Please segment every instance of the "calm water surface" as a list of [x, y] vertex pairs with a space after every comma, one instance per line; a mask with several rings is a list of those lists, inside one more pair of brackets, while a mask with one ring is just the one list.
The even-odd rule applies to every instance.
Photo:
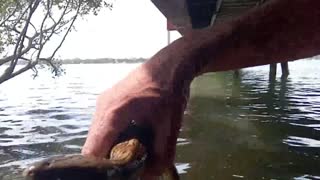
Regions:
[[[240, 73], [239, 77], [234, 77], [232, 72], [216, 73], [208, 74], [196, 79], [192, 85], [191, 97], [178, 143], [176, 164], [183, 179], [294, 179], [298, 180], [313, 179], [320, 179], [320, 70], [320, 61], [297, 61], [290, 64], [291, 75], [286, 79], [281, 79], [280, 75], [270, 80], [268, 74], [268, 66], [244, 69]], [[27, 74], [0, 85], [0, 180], [20, 179], [21, 169], [25, 167], [30, 163], [51, 155], [61, 154], [78, 153], [83, 145], [95, 106], [95, 99], [100, 92], [111, 86], [137, 65], [111, 64], [97, 65], [65, 65], [66, 75], [57, 79], [52, 79], [48, 73], [41, 72], [40, 76], [34, 80]]]

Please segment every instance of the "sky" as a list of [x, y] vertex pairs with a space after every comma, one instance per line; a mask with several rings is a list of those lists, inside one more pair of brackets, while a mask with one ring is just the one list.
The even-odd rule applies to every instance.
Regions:
[[[115, 0], [114, 5], [112, 10], [104, 9], [96, 16], [88, 16], [83, 19], [78, 18], [75, 25], [77, 30], [70, 33], [58, 54], [60, 58], [64, 59], [77, 58], [85, 59], [90, 58], [137, 58], [141, 57], [145, 58], [149, 58], [162, 48], [167, 45], [167, 40], [166, 19], [150, 0], [138, 0], [134, 1], [122, 0]], [[172, 40], [179, 38], [180, 36], [178, 32], [170, 32]]]

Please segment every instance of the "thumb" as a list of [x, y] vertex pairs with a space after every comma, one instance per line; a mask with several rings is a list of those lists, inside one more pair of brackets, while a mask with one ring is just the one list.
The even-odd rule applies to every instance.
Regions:
[[117, 139], [120, 133], [122, 132], [128, 127], [130, 120], [121, 116], [120, 113], [111, 113], [107, 115], [105, 114], [100, 115], [99, 113], [95, 113], [94, 119], [92, 123], [86, 140], [81, 153], [86, 156], [105, 157], [106, 157], [114, 143]]

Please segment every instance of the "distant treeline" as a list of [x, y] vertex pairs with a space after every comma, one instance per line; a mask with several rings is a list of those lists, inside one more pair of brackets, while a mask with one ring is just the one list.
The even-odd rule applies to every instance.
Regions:
[[[61, 63], [64, 64], [95, 64], [112, 63], [141, 63], [146, 61], [148, 59], [142, 58], [126, 58], [122, 59], [106, 58], [89, 59], [85, 59], [76, 58], [72, 59], [69, 59], [61, 60]], [[307, 59], [316, 60], [320, 60], [320, 55], [316, 56], [314, 56]]]
[[64, 64], [91, 64], [108, 63], [141, 63], [146, 61], [148, 59], [140, 58], [122, 59], [105, 58], [91, 59], [82, 59], [76, 58], [74, 59], [66, 59], [61, 61], [63, 65]]
[[[126, 58], [122, 59], [106, 58], [89, 59], [85, 59], [76, 58], [72, 59], [66, 59], [59, 61], [63, 64], [96, 64], [111, 63], [115, 63], [113, 64], [120, 63], [141, 63], [146, 61], [149, 59], [141, 58]], [[313, 60], [320, 60], [320, 55], [316, 56], [314, 56], [306, 59]], [[28, 62], [18, 62], [18, 64], [25, 64]], [[11, 62], [7, 63], [8, 64]]]

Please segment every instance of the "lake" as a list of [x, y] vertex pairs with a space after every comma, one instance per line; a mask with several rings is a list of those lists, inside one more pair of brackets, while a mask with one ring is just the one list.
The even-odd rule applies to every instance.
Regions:
[[[269, 79], [269, 66], [242, 69], [238, 77], [234, 76], [232, 72], [210, 73], [197, 78], [192, 84], [190, 100], [185, 115], [183, 126], [178, 141], [176, 162], [181, 178], [186, 180], [203, 179], [294, 179], [298, 180], [315, 179], [320, 179], [320, 81], [319, 60], [289, 62], [290, 74], [288, 78], [282, 80], [278, 64], [278, 76], [274, 79]], [[66, 74], [58, 78], [52, 78], [48, 72], [41, 70], [39, 77], [32, 79], [32, 73], [28, 73], [0, 85], [0, 180], [21, 180], [20, 171], [31, 163], [51, 155], [79, 153], [85, 140], [95, 107], [95, 101], [98, 94], [118, 81], [139, 64], [79, 64], [77, 65], [64, 65]]]

